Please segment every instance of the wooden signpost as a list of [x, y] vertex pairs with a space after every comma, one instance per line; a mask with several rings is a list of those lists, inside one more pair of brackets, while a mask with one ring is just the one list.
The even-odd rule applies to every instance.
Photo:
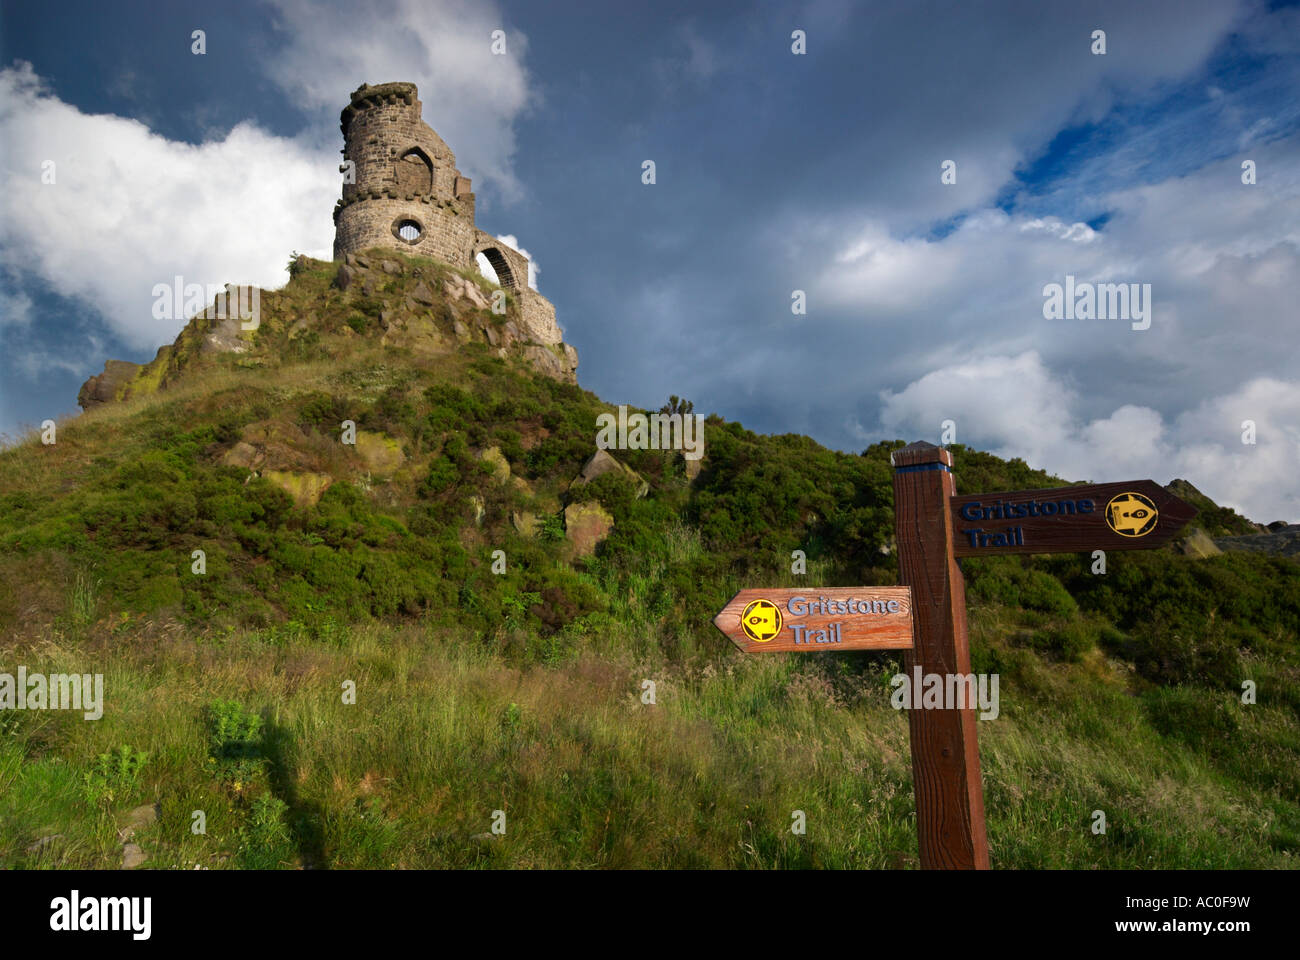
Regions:
[[954, 552], [957, 557], [989, 556], [1010, 553], [1058, 553], [1103, 550], [1143, 549], [1164, 545], [1197, 511], [1150, 480], [1136, 481], [954, 497], [949, 501], [955, 533]]
[[[906, 675], [971, 676], [964, 588], [958, 557], [1148, 548], [1164, 545], [1196, 514], [1192, 507], [1149, 480], [956, 497], [951, 452], [922, 441], [893, 452], [895, 526], [901, 587], [749, 589], [737, 593], [713, 622], [746, 652], [903, 649]], [[912, 706], [908, 714], [921, 866], [930, 869], [988, 869], [989, 863], [974, 705], [935, 707]]]
[[746, 652], [782, 652], [905, 649], [913, 645], [911, 591], [906, 587], [856, 587], [850, 588], [778, 589], [746, 589], [736, 594], [714, 620], [716, 626]]

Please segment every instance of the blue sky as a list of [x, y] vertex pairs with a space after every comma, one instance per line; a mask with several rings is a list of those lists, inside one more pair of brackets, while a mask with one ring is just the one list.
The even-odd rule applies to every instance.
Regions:
[[[878, 439], [939, 439], [942, 420], [955, 421], [958, 440], [1084, 480], [1182, 477], [1260, 521], [1300, 517], [1300, 9], [1261, 2], [961, 3], [462, 3], [433, 0], [335, 4], [275, 3], [0, 3], [0, 158], [7, 186], [0, 208], [0, 434], [74, 411], [77, 387], [109, 358], [146, 361], [182, 324], [151, 317], [151, 286], [175, 276], [280, 286], [290, 250], [328, 257], [338, 185], [339, 111], [360, 82], [416, 81], [428, 121], [447, 141], [478, 194], [478, 224], [525, 249], [580, 361], [579, 382], [611, 402], [657, 407], [673, 392], [760, 432], [803, 432], [836, 449], [857, 450]], [[1045, 320], [1042, 288], [1071, 274], [1081, 281], [1152, 284], [1152, 326], [1139, 332], [1125, 319]], [[490, 55], [493, 29], [506, 30], [508, 55]], [[806, 291], [808, 314], [791, 315], [792, 290]], [[191, 53], [192, 30], [206, 31], [207, 54]], [[792, 30], [806, 31], [807, 54], [791, 53]], [[1242, 421], [1255, 421], [1257, 443], [1241, 443]], [[656, 184], [640, 183], [645, 159], [656, 162]], [[1257, 183], [1241, 183], [1243, 160], [1255, 162]], [[1106, 31], [1106, 54], [1092, 53], [1094, 29]], [[941, 183], [943, 161], [956, 163], [956, 184]], [[53, 159], [58, 179], [42, 184], [42, 163]]]

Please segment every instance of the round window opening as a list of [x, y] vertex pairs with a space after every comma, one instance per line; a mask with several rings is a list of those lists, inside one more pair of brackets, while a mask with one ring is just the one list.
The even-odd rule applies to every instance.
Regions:
[[422, 235], [422, 229], [419, 223], [413, 220], [408, 219], [397, 222], [395, 232], [399, 238], [408, 243], [415, 243], [419, 241]]

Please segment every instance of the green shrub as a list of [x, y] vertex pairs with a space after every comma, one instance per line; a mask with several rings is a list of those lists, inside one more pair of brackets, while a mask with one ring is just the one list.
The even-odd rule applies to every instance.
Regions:
[[290, 831], [284, 820], [288, 807], [283, 801], [268, 792], [263, 792], [254, 798], [247, 816], [247, 822], [238, 829], [240, 867], [247, 869], [274, 869], [288, 864], [294, 858]]
[[261, 716], [234, 700], [217, 700], [209, 706], [209, 762], [219, 777], [239, 790], [262, 774], [267, 763], [263, 753]]
[[1100, 629], [1094, 624], [1079, 619], [1060, 625], [1037, 631], [1032, 634], [1031, 645], [1036, 649], [1070, 662], [1080, 662], [1085, 654], [1096, 647]]
[[298, 419], [300, 423], [332, 431], [337, 429], [344, 420], [349, 419], [349, 412], [341, 399], [319, 391], [315, 391], [300, 397]]
[[1017, 558], [982, 558], [965, 562], [968, 596], [974, 599], [1061, 617], [1072, 617], [1078, 612], [1078, 604], [1057, 578], [1044, 571], [1028, 567]]
[[91, 769], [83, 775], [83, 787], [88, 804], [95, 807], [120, 805], [130, 800], [139, 789], [141, 772], [148, 762], [149, 754], [144, 751], [136, 751], [129, 745], [122, 745], [117, 750], [105, 752], [97, 757]]

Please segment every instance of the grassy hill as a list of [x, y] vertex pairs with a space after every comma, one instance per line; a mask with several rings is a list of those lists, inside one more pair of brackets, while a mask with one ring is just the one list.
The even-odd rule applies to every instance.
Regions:
[[[741, 586], [894, 584], [891, 443], [844, 455], [798, 435], [764, 436], [710, 415], [702, 470], [693, 480], [672, 451], [615, 451], [649, 486], [617, 473], [571, 486], [595, 448], [596, 416], [615, 409], [581, 388], [542, 376], [500, 337], [509, 322], [448, 293], [458, 282], [448, 267], [386, 253], [397, 270], [339, 290], [336, 265], [297, 259], [285, 290], [262, 294], [263, 321], [239, 352], [205, 350], [210, 322], [197, 319], [109, 402], [60, 423], [55, 445], [32, 438], [0, 453], [0, 671], [104, 673], [105, 715], [93, 723], [67, 711], [0, 711], [0, 867], [118, 867], [125, 840], [140, 845], [152, 867], [772, 867], [909, 867], [917, 862], [906, 718], [888, 705], [898, 654], [818, 654], [743, 658], [710, 622]], [[1289, 867], [1300, 847], [1300, 562], [1241, 552], [1195, 560], [1163, 550], [1110, 555], [1104, 577], [1082, 556], [965, 560], [974, 670], [1001, 674], [1001, 716], [979, 724], [992, 859], [996, 867]], [[1066, 480], [955, 445], [959, 493], [1060, 485]], [[564, 508], [586, 502], [614, 523], [595, 553], [580, 557]], [[1244, 532], [1246, 522], [1203, 498], [1201, 522], [1211, 533]], [[159, 818], [121, 833], [125, 811], [156, 802]], [[808, 834], [790, 833], [792, 810], [807, 813]], [[807, 575], [791, 574], [791, 551], [807, 553]], [[1109, 821], [1104, 836], [1090, 832], [1096, 809]], [[1257, 684], [1257, 703], [1241, 703], [1245, 680]], [[355, 424], [356, 444], [340, 443], [345, 420]], [[504, 811], [506, 834], [492, 835], [494, 811]]]

